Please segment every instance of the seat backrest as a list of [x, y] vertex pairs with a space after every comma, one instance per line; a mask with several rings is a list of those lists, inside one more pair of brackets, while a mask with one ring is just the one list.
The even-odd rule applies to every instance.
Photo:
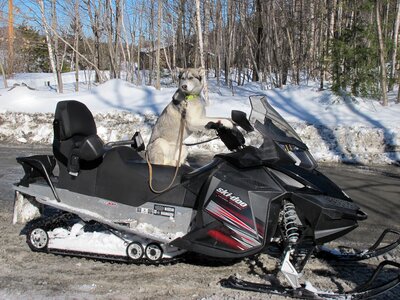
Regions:
[[88, 108], [83, 103], [73, 100], [67, 100], [58, 102], [55, 113], [55, 118], [53, 123], [54, 133], [54, 139], [60, 141], [64, 141], [74, 136], [88, 136], [97, 134], [97, 130], [95, 122], [92, 114]]
[[104, 144], [97, 135], [97, 128], [92, 114], [88, 108], [83, 103], [73, 100], [61, 101], [56, 105], [55, 118], [53, 124], [54, 131], [53, 150], [56, 159], [65, 166], [70, 174], [78, 175], [80, 169], [91, 169], [97, 167], [100, 159], [104, 153]]
[[90, 195], [94, 194], [97, 177], [97, 168], [102, 162], [104, 151], [104, 144], [97, 135], [97, 128], [92, 114], [85, 104], [74, 100], [66, 100], [57, 103], [53, 125], [54, 131], [53, 152], [59, 167], [59, 174], [58, 187], [83, 194]]

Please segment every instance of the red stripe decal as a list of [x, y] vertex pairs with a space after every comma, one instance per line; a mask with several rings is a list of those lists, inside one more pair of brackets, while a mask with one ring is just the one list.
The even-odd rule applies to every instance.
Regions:
[[244, 250], [239, 242], [226, 235], [219, 231], [214, 229], [208, 231], [208, 235], [219, 242], [220, 242], [228, 246], [233, 249], [235, 249]]

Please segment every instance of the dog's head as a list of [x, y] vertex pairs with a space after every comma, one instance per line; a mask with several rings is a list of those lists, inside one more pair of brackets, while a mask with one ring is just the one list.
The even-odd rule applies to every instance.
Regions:
[[200, 94], [203, 87], [204, 81], [205, 72], [203, 68], [190, 68], [186, 69], [178, 68], [177, 69], [179, 73], [179, 90], [183, 93], [187, 95], [198, 95]]

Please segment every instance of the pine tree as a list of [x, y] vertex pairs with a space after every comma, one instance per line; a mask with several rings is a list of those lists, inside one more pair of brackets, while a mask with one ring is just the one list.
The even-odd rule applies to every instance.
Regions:
[[49, 64], [47, 47], [45, 41], [45, 37], [39, 34], [40, 33], [24, 24], [18, 27], [18, 35], [20, 35], [22, 43], [20, 44], [22, 60], [24, 69], [28, 72], [51, 72]]

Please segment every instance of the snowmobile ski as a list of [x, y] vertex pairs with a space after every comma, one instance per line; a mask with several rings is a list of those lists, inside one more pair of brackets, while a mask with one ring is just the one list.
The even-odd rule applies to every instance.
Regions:
[[400, 264], [392, 261], [383, 261], [378, 266], [368, 281], [349, 292], [341, 293], [327, 292], [319, 291], [312, 287], [308, 287], [304, 285], [296, 289], [289, 287], [285, 287], [281, 285], [271, 284], [272, 285], [251, 282], [240, 279], [235, 276], [231, 276], [227, 279], [224, 279], [220, 282], [222, 286], [229, 288], [255, 292], [272, 294], [289, 297], [303, 299], [341, 299], [345, 300], [356, 299], [371, 299], [383, 293], [388, 291], [397, 286], [400, 282], [400, 272], [392, 279], [384, 283], [377, 284], [375, 285], [376, 280], [386, 266], [394, 267], [400, 270]]

